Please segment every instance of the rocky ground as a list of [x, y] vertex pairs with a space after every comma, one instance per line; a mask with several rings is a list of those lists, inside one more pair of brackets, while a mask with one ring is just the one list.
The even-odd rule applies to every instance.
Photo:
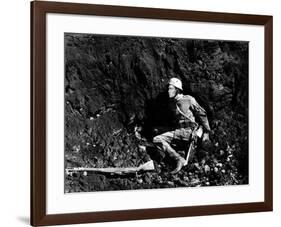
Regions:
[[[240, 42], [159, 38], [149, 38], [118, 36], [109, 36], [82, 34], [65, 34], [65, 168], [82, 167], [134, 167], [153, 159], [156, 171], [133, 174], [117, 175], [94, 173], [65, 175], [65, 192], [97, 191], [202, 186], [248, 184], [248, 42]], [[153, 128], [160, 125], [167, 126], [170, 119], [169, 111], [167, 111], [167, 96], [165, 92], [167, 81], [172, 77], [178, 77], [183, 81], [185, 93], [194, 96], [199, 104], [206, 109], [213, 133], [210, 137], [210, 143], [199, 144], [189, 165], [183, 168], [181, 172], [175, 175], [169, 173], [174, 167], [174, 163], [165, 154], [145, 145], [150, 142], [153, 136]]]

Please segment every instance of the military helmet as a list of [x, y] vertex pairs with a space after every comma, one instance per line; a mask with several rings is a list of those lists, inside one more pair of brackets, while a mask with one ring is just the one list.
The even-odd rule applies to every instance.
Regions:
[[182, 87], [182, 83], [180, 79], [176, 78], [171, 78], [169, 81], [169, 85], [172, 85], [177, 88], [181, 90], [183, 90]]

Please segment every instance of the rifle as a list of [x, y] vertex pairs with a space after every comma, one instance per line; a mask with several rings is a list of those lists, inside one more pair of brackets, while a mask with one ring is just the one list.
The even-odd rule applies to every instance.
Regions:
[[70, 168], [66, 168], [66, 173], [67, 175], [71, 175], [74, 172], [83, 172], [86, 176], [87, 172], [97, 172], [104, 173], [119, 174], [119, 175], [131, 173], [135, 173], [141, 171], [151, 171], [155, 169], [154, 164], [152, 160], [149, 161], [137, 167], [117, 167], [99, 168], [92, 168], [82, 167]]
[[196, 127], [193, 131], [191, 135], [191, 141], [189, 147], [189, 148], [186, 154], [184, 166], [186, 166], [188, 163], [192, 152], [195, 150], [196, 146], [196, 145], [198, 138], [201, 138], [203, 134], [203, 130], [202, 126], [197, 126], [199, 127]]

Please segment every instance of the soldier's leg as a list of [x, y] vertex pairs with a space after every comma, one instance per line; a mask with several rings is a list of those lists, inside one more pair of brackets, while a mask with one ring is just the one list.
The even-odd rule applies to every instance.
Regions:
[[174, 174], [180, 171], [183, 166], [184, 166], [185, 162], [184, 158], [183, 158], [171, 147], [171, 143], [174, 138], [174, 131], [170, 131], [154, 137], [153, 140], [153, 141], [157, 146], [158, 148], [163, 150], [169, 154], [169, 156], [175, 160], [176, 160], [177, 164], [177, 167], [170, 173]]
[[170, 132], [166, 132], [162, 134], [158, 135], [153, 138], [153, 144], [154, 142], [159, 150], [164, 150], [165, 152], [168, 148], [168, 150], [172, 149], [172, 147], [170, 145], [173, 139], [174, 133], [173, 131], [168, 131]]

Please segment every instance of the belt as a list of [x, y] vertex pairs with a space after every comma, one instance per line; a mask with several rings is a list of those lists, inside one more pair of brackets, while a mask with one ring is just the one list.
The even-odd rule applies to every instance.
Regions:
[[184, 120], [180, 120], [179, 122], [179, 126], [182, 128], [190, 128], [194, 129], [199, 125], [195, 122], [193, 122]]

